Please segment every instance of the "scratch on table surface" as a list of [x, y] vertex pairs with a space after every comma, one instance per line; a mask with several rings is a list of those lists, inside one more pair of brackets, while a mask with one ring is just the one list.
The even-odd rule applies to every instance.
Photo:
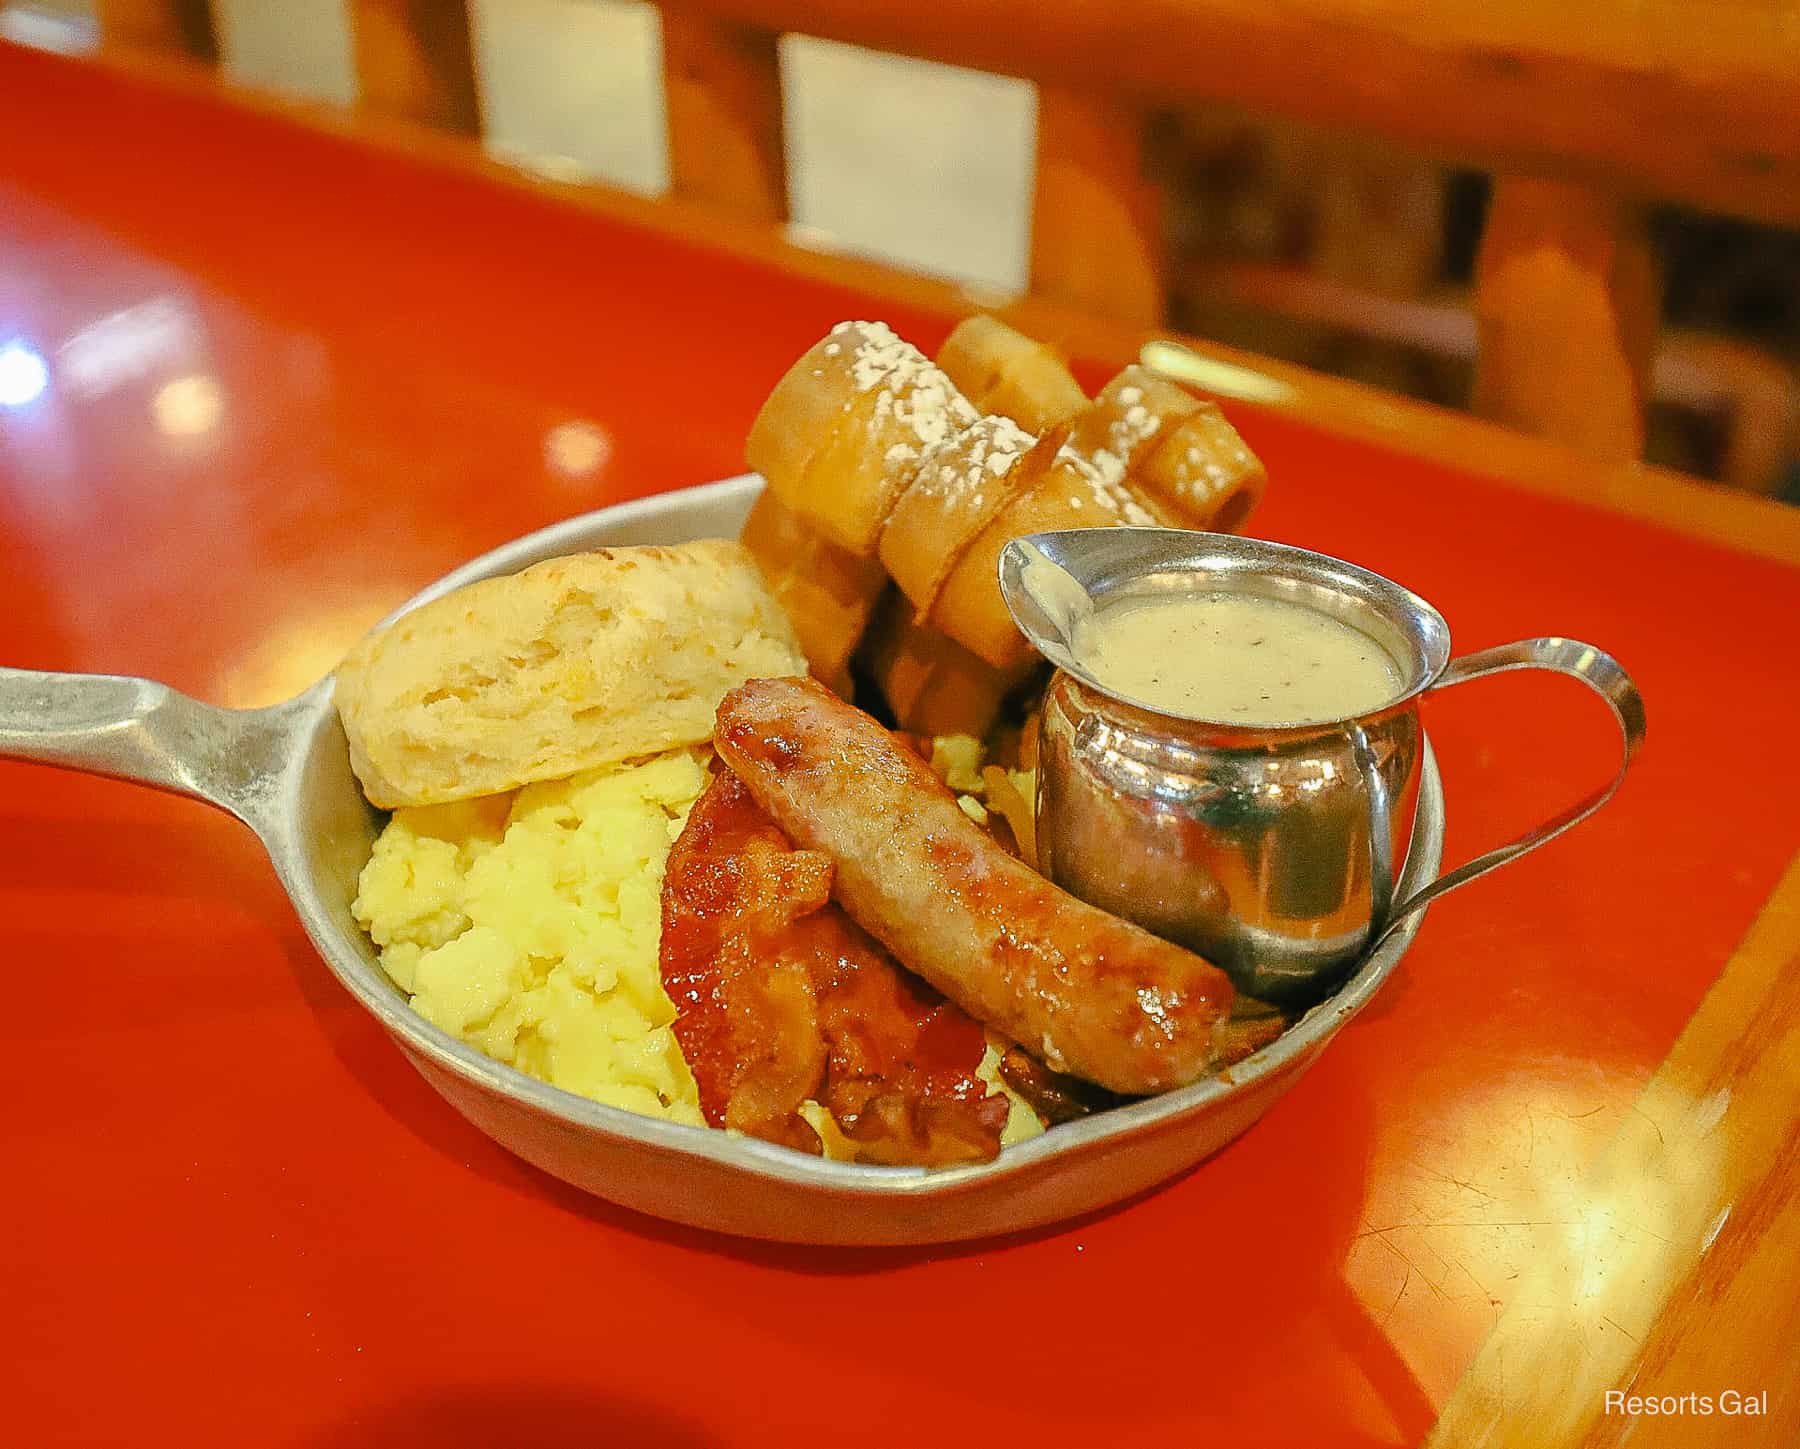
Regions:
[[1498, 1200], [1497, 1195], [1480, 1186], [1471, 1180], [1460, 1177], [1455, 1174], [1421, 1164], [1417, 1164], [1419, 1170], [1432, 1177], [1452, 1184], [1458, 1188], [1478, 1195], [1490, 1201]]
[[1475, 1295], [1493, 1307], [1499, 1306], [1501, 1301], [1489, 1287], [1473, 1270], [1467, 1258], [1460, 1253], [1454, 1256], [1447, 1255], [1428, 1241], [1422, 1240], [1420, 1245], [1437, 1258], [1439, 1279], [1404, 1246], [1395, 1242], [1382, 1231], [1373, 1235], [1378, 1242], [1406, 1266], [1408, 1281], [1416, 1271], [1437, 1296], [1448, 1302], [1466, 1300], [1468, 1293], [1449, 1294], [1447, 1276], [1451, 1272], [1462, 1275]]
[[[1400, 1260], [1406, 1266], [1409, 1280], [1414, 1269], [1418, 1266], [1405, 1251], [1383, 1237], [1376, 1239]], [[1431, 1276], [1421, 1271], [1420, 1276], [1430, 1290], [1437, 1296], [1447, 1302], [1451, 1301], [1448, 1296], [1438, 1284], [1434, 1282]]]
[[1383, 1235], [1407, 1229], [1433, 1229], [1454, 1228], [1477, 1229], [1525, 1227], [1570, 1227], [1578, 1225], [1581, 1220], [1577, 1218], [1560, 1217], [1548, 1219], [1409, 1221], [1365, 1229], [1356, 1234], [1358, 1238]]
[[[1582, 1218], [1568, 1216], [1536, 1219], [1406, 1221], [1384, 1226], [1371, 1226], [1356, 1233], [1353, 1240], [1374, 1239], [1404, 1265], [1409, 1279], [1415, 1272], [1444, 1302], [1462, 1302], [1475, 1295], [1492, 1309], [1505, 1307], [1505, 1289], [1492, 1287], [1475, 1269], [1487, 1263], [1492, 1255], [1472, 1241], [1473, 1253], [1460, 1249], [1455, 1241], [1440, 1246], [1424, 1235], [1409, 1241], [1396, 1235], [1447, 1230], [1485, 1232], [1527, 1228], [1553, 1228], [1565, 1231], [1584, 1226]], [[1467, 1290], [1450, 1291], [1450, 1274], [1460, 1276], [1468, 1286]], [[1417, 1254], [1427, 1251], [1435, 1261], [1435, 1266], [1425, 1263]], [[1505, 1276], [1504, 1283], [1512, 1283], [1519, 1275], [1517, 1271]], [[1403, 1282], [1401, 1297], [1407, 1288]]]
[[1632, 1111], [1651, 1124], [1657, 1135], [1659, 1146], [1666, 1147], [1666, 1141], [1660, 1124], [1635, 1100], [1632, 1104]]
[[1404, 1279], [1389, 1308], [1380, 1320], [1380, 1326], [1385, 1329], [1393, 1318], [1404, 1296], [1413, 1276], [1413, 1266], [1408, 1262]]
[[1641, 1345], [1641, 1339], [1609, 1315], [1602, 1315], [1602, 1321], [1609, 1324], [1622, 1333], [1634, 1343]]
[[1626, 1232], [1641, 1234], [1665, 1245], [1671, 1245], [1676, 1240], [1653, 1230], [1634, 1220], [1622, 1220], [1615, 1231], [1615, 1236], [1623, 1237]]

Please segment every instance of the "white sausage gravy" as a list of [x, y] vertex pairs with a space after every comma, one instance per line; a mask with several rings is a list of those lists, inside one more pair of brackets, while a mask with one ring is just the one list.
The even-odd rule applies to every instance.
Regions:
[[1392, 701], [1403, 693], [1403, 677], [1387, 651], [1360, 630], [1305, 605], [1241, 593], [1213, 592], [1119, 600], [1073, 620], [1071, 650], [1093, 679], [1107, 689], [1167, 713], [1227, 724], [1277, 726], [1328, 721], [1362, 715]]

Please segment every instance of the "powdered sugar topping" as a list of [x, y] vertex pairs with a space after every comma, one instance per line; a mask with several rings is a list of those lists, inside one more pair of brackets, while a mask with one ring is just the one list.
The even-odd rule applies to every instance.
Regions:
[[1001, 482], [1038, 440], [1010, 419], [996, 416], [979, 416], [975, 422], [944, 440], [925, 455], [907, 497], [929, 503], [941, 513], [952, 511], [966, 515], [985, 516], [989, 507], [999, 507], [1012, 491]]
[[1084, 511], [1089, 504], [1114, 517], [1112, 521], [1138, 526], [1154, 526], [1158, 520], [1143, 506], [1125, 482], [1125, 466], [1119, 457], [1103, 450], [1085, 458], [1066, 444], [1058, 453], [1056, 461], [1059, 475], [1070, 483], [1069, 504], [1072, 511]]
[[892, 463], [905, 462], [904, 448], [914, 457], [943, 443], [946, 439], [977, 421], [980, 416], [943, 373], [913, 345], [897, 336], [885, 323], [865, 321], [838, 323], [831, 335], [855, 342], [848, 363], [851, 381], [858, 392], [875, 392], [874, 418], [878, 425], [894, 424], [911, 436], [891, 447], [885, 458]]

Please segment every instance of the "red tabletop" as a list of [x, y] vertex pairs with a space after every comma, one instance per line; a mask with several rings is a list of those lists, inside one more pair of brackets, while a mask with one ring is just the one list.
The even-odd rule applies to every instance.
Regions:
[[[1767, 767], [1800, 708], [1792, 635], [1800, 572], [1240, 407], [1231, 411], [1274, 479], [1254, 529], [1387, 571], [1439, 605], [1463, 650], [1540, 632], [1583, 636], [1616, 652], [1648, 698], [1650, 744], [1618, 801], [1571, 837], [1436, 906], [1387, 990], [1255, 1130], [1180, 1181], [1112, 1212], [1023, 1238], [934, 1250], [821, 1250], [729, 1240], [653, 1222], [580, 1195], [497, 1149], [435, 1096], [314, 956], [248, 831], [196, 804], [32, 766], [0, 764], [0, 958], [14, 1010], [0, 1077], [5, 1096], [7, 1441], [291, 1445], [970, 1443], [1415, 1444], [1534, 1256], [1585, 1229], [1577, 1185], [1800, 844], [1800, 773]], [[12, 343], [12, 405], [0, 407], [0, 664], [152, 675], [220, 703], [263, 703], [310, 683], [373, 618], [461, 559], [573, 511], [736, 473], [752, 412], [789, 361], [841, 317], [878, 315], [929, 348], [948, 320], [260, 115], [0, 45], [9, 139], [0, 154], [0, 350]], [[1525, 828], [1605, 777], [1617, 742], [1602, 708], [1575, 685], [1516, 676], [1447, 693], [1428, 707], [1446, 784], [1452, 862]], [[1079, 361], [1096, 385], [1123, 356]]]

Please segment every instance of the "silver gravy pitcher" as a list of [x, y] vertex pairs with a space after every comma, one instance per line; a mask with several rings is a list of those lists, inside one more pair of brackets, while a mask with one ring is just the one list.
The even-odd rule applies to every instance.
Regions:
[[[1387, 931], [1427, 902], [1538, 847], [1594, 812], [1615, 792], [1643, 736], [1646, 721], [1640, 693], [1614, 658], [1594, 646], [1561, 637], [1528, 639], [1451, 659], [1448, 625], [1432, 605], [1381, 575], [1305, 549], [1234, 536], [1148, 528], [1098, 528], [1031, 535], [1010, 543], [1000, 557], [1000, 588], [1021, 631], [1058, 668], [1043, 702], [1038, 748], [1037, 841], [1040, 868], [1075, 895], [1192, 948], [1227, 971], [1242, 991], [1285, 1004], [1316, 998]], [[1304, 605], [1355, 627], [1387, 650], [1404, 681], [1400, 697], [1372, 712], [1331, 722], [1254, 728], [1172, 715], [1102, 688], [1073, 649], [1074, 628], [1086, 611], [1120, 599], [1236, 591]], [[1621, 728], [1624, 758], [1609, 784], [1516, 841], [1483, 854], [1396, 903], [1393, 884], [1410, 842], [1424, 746], [1418, 703], [1431, 690], [1515, 669], [1544, 669], [1578, 678], [1605, 699]]]

